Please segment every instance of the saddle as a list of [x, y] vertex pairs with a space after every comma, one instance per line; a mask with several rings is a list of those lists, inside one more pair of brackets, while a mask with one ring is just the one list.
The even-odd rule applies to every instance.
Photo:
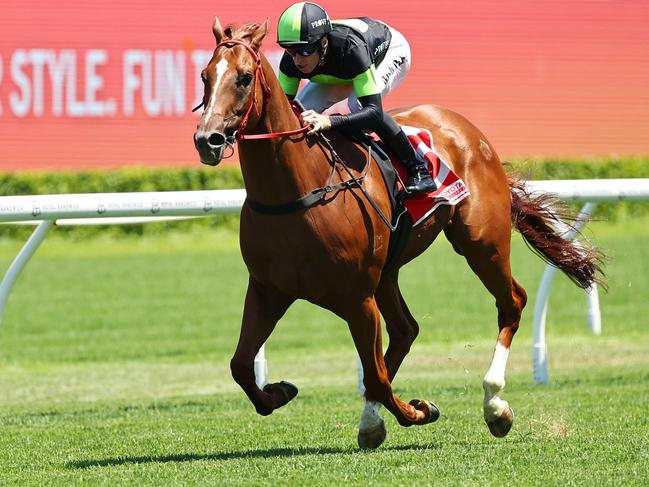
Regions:
[[440, 205], [456, 205], [470, 194], [466, 185], [447, 162], [440, 157], [436, 151], [432, 135], [429, 130], [406, 126], [401, 127], [420, 157], [427, 162], [428, 169], [438, 188], [430, 193], [408, 194], [402, 179], [407, 177], [407, 171], [404, 165], [393, 156], [389, 156], [382, 143], [375, 135], [357, 131], [343, 134], [355, 143], [364, 147], [376, 162], [381, 171], [392, 202], [393, 220], [389, 226], [392, 231], [390, 242], [388, 261], [386, 268], [393, 264], [405, 245], [410, 231], [430, 218]]
[[[456, 205], [470, 194], [468, 188], [464, 182], [454, 171], [451, 165], [440, 156], [435, 146], [432, 134], [429, 130], [405, 125], [401, 127], [420, 158], [426, 162], [428, 170], [437, 187], [434, 191], [427, 193], [408, 194], [403, 189], [403, 179], [407, 178], [407, 171], [404, 165], [392, 155], [390, 164], [385, 164], [384, 159], [378, 163], [387, 179], [386, 183], [398, 200], [402, 201], [415, 227], [425, 222], [435, 211], [440, 205]], [[360, 142], [366, 147], [374, 147], [373, 153], [387, 153], [378, 139], [373, 133], [368, 136], [354, 134], [350, 136], [357, 138], [360, 137]], [[390, 172], [396, 168], [398, 188], [393, 188]]]

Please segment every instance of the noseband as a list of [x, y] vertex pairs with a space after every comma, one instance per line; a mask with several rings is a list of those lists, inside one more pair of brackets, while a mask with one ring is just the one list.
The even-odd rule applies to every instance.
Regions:
[[[228, 39], [217, 44], [215, 51], [223, 46], [231, 47], [235, 45], [241, 45], [251, 54], [256, 64], [255, 70], [253, 74], [254, 81], [253, 88], [253, 92], [249, 106], [238, 128], [232, 136], [226, 138], [226, 144], [232, 148], [236, 140], [267, 139], [283, 137], [306, 132], [309, 128], [308, 125], [299, 129], [282, 132], [263, 134], [247, 135], [242, 133], [246, 127], [253, 109], [254, 108], [258, 116], [262, 114], [258, 106], [256, 96], [257, 84], [260, 83], [263, 93], [262, 99], [263, 103], [262, 110], [265, 110], [270, 100], [271, 92], [262, 67], [262, 60], [258, 53], [248, 44], [240, 40], [234, 39]], [[204, 101], [192, 110], [193, 112], [204, 105]], [[294, 111], [300, 120], [300, 113], [293, 107]]]

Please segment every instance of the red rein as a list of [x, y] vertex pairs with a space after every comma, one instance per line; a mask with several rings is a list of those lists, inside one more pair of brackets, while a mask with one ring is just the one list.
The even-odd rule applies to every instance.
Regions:
[[[256, 63], [254, 75], [253, 93], [250, 104], [236, 133], [236, 140], [273, 139], [303, 133], [310, 129], [308, 126], [293, 130], [274, 133], [245, 135], [241, 132], [247, 127], [248, 119], [254, 107], [258, 115], [261, 114], [256, 102], [256, 91], [258, 82], [260, 83], [263, 91], [263, 108], [265, 109], [269, 101], [271, 94], [264, 72], [263, 72], [261, 59], [257, 52], [245, 42], [234, 39], [228, 39], [217, 44], [216, 49], [222, 46], [242, 45], [253, 57]], [[293, 106], [294, 111], [299, 118], [299, 112]]]

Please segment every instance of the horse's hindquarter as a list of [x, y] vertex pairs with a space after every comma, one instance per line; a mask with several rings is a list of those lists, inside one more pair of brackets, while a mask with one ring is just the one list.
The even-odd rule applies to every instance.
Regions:
[[[389, 230], [366, 201], [358, 189], [346, 189], [335, 194], [323, 204], [301, 211], [279, 216], [258, 214], [246, 206], [242, 210], [240, 239], [242, 255], [251, 275], [257, 280], [273, 287], [292, 297], [308, 300], [333, 311], [339, 301], [339, 297], [358, 295], [359, 299], [374, 293], [386, 258], [389, 239]], [[380, 191], [374, 187], [379, 183], [373, 173], [366, 181], [365, 188], [371, 191]], [[389, 208], [384, 208], [385, 214], [390, 215]], [[379, 203], [387, 198], [381, 196]]]
[[[404, 110], [398, 110], [393, 114], [398, 123], [429, 129], [432, 135], [436, 152], [455, 172], [466, 183], [471, 195], [459, 205], [464, 206], [470, 204], [472, 200], [493, 200], [499, 205], [506, 205], [510, 198], [508, 181], [501, 162], [495, 150], [486, 137], [480, 130], [463, 116], [443, 107], [432, 105], [421, 105]], [[484, 198], [488, 194], [490, 198]]]
[[434, 105], [420, 105], [404, 110], [395, 108], [393, 115], [399, 124], [425, 128], [431, 132], [436, 152], [468, 185], [472, 177], [472, 171], [488, 174], [492, 174], [499, 179], [504, 180], [504, 172], [499, 158], [495, 150], [486, 137], [480, 130], [463, 116], [449, 109]]
[[414, 232], [404, 253], [402, 261], [406, 262], [422, 252], [435, 238], [441, 228], [445, 228], [447, 236], [457, 245], [457, 231], [463, 234], [469, 233], [468, 240], [475, 240], [496, 238], [488, 234], [499, 235], [508, 234], [511, 230], [510, 203], [510, 193], [508, 180], [496, 151], [482, 132], [463, 116], [443, 107], [432, 105], [421, 105], [405, 109], [396, 109], [392, 113], [399, 124], [428, 129], [431, 133], [436, 152], [467, 185], [470, 195], [455, 207], [438, 210], [437, 214], [440, 218], [429, 220]]

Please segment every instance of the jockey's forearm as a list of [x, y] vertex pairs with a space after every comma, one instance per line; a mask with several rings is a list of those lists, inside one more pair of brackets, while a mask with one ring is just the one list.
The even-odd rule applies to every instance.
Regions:
[[360, 111], [346, 115], [331, 115], [330, 117], [332, 128], [350, 128], [375, 130], [376, 127], [380, 127], [383, 123], [383, 112], [381, 100], [381, 96], [378, 94], [359, 98], [362, 107]]
[[[400, 132], [400, 127], [389, 114], [383, 111], [380, 101], [380, 95], [375, 95], [378, 100], [378, 106], [374, 103], [368, 103], [366, 99], [371, 97], [358, 98], [364, 106], [361, 111], [347, 115], [331, 115], [330, 118], [332, 128], [343, 127], [347, 127], [362, 130], [370, 130], [375, 132], [382, 140], [387, 141]], [[378, 111], [377, 109], [370, 107], [378, 107]]]

